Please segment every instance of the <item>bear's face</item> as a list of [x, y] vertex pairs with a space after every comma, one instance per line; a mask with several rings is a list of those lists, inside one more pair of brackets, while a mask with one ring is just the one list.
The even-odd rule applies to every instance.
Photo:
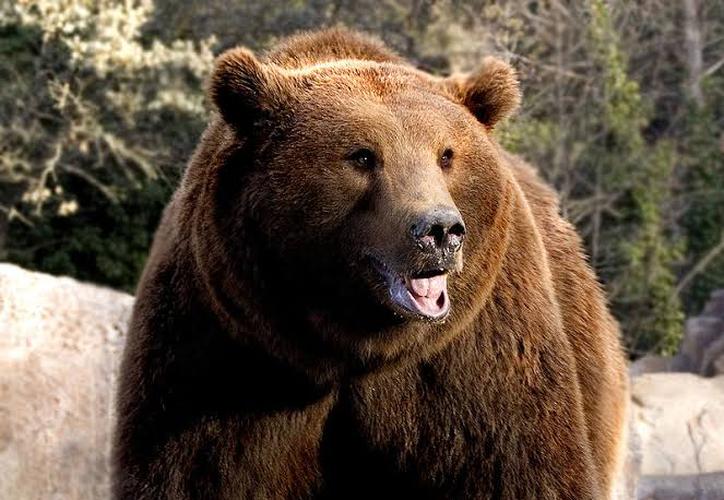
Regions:
[[[211, 84], [211, 95], [224, 119], [242, 143], [250, 165], [226, 165], [223, 194], [244, 208], [245, 218], [238, 217], [239, 224], [253, 224], [273, 270], [266, 269], [275, 296], [301, 313], [326, 341], [373, 355], [378, 351], [397, 355], [404, 346], [427, 342], [423, 337], [434, 334], [434, 324], [464, 316], [483, 266], [467, 262], [485, 249], [490, 230], [501, 208], [501, 195], [507, 175], [488, 129], [518, 105], [518, 88], [511, 68], [492, 58], [473, 76], [438, 79], [403, 65], [360, 61], [340, 61], [294, 71], [260, 62], [245, 49], [234, 49], [221, 57]], [[242, 228], [229, 234], [245, 233]]]

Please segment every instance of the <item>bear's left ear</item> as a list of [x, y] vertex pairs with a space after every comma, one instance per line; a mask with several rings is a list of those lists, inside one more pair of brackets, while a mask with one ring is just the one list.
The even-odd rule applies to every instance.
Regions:
[[453, 75], [445, 79], [444, 83], [448, 90], [483, 124], [491, 130], [498, 122], [514, 113], [522, 100], [516, 71], [508, 64], [499, 59], [492, 57], [486, 57], [479, 69], [467, 75]]

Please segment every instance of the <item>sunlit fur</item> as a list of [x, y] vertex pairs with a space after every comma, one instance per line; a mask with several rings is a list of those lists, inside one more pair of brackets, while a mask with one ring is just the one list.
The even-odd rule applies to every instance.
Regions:
[[[521, 99], [515, 72], [504, 62], [488, 57], [472, 74], [435, 77], [415, 69], [375, 40], [343, 30], [328, 30], [287, 39], [263, 58], [238, 48], [221, 55], [208, 87], [216, 111], [161, 222], [140, 285], [121, 372], [114, 458], [114, 497], [126, 499], [339, 498], [431, 498], [588, 499], [608, 497], [620, 464], [627, 385], [618, 331], [573, 227], [559, 216], [557, 197], [526, 163], [502, 150], [494, 138], [494, 126], [516, 109]], [[431, 205], [455, 204], [464, 219], [467, 235], [448, 282], [452, 311], [444, 323], [410, 318], [391, 307], [385, 282], [367, 261], [371, 254], [399, 272], [413, 272], [425, 264], [406, 236], [410, 218]], [[357, 147], [371, 148], [381, 156], [377, 167], [366, 171], [344, 160]], [[441, 169], [437, 159], [447, 147], [455, 152], [450, 168]]]

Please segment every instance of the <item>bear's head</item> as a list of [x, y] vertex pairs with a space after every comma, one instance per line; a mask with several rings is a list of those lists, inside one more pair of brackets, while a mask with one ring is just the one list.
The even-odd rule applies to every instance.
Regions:
[[495, 124], [516, 109], [520, 99], [516, 75], [508, 64], [488, 57], [476, 72], [439, 79], [396, 60], [341, 59], [296, 66], [259, 59], [248, 50], [237, 47], [219, 57], [208, 92], [219, 113], [201, 147], [187, 177], [205, 180], [193, 197], [211, 199], [202, 204], [208, 213], [196, 222], [199, 245], [205, 267], [214, 269], [210, 281], [230, 317], [261, 318], [275, 327], [257, 329], [280, 338], [261, 339], [272, 350], [295, 350], [294, 358], [336, 360], [361, 370], [430, 351], [450, 340], [479, 310], [502, 258], [510, 194], [510, 173], [504, 164], [504, 154], [490, 134]]

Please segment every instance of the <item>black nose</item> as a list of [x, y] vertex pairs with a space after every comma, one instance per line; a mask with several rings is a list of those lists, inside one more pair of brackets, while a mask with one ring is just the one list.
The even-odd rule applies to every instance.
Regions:
[[437, 250], [456, 251], [461, 247], [465, 232], [465, 227], [461, 215], [454, 207], [442, 206], [420, 215], [410, 228], [410, 233], [417, 243], [420, 248], [426, 250]]

